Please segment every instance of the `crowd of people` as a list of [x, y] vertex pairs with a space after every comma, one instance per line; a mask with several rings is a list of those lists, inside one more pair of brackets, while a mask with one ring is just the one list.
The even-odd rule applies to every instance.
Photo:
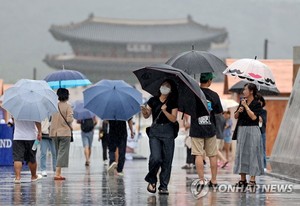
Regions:
[[[185, 114], [183, 120], [183, 125], [187, 135], [185, 140], [186, 152], [186, 164], [181, 169], [196, 169], [201, 187], [207, 185], [211, 187], [218, 187], [217, 176], [218, 166], [225, 169], [230, 162], [234, 162], [233, 172], [240, 175], [240, 180], [236, 183], [236, 187], [256, 186], [256, 176], [262, 175], [266, 166], [266, 133], [265, 135], [267, 112], [263, 109], [266, 101], [258, 93], [256, 85], [251, 83], [245, 83], [240, 103], [233, 115], [237, 122], [234, 129], [230, 111], [224, 111], [218, 94], [209, 88], [212, 83], [214, 77], [212, 73], [202, 73], [200, 77], [200, 87], [206, 98], [209, 115], [195, 118]], [[72, 138], [73, 107], [68, 103], [69, 90], [61, 88], [57, 90], [59, 111], [41, 123], [15, 120], [14, 125], [13, 155], [15, 174], [14, 183], [21, 183], [22, 162], [26, 162], [31, 172], [31, 181], [35, 181], [47, 176], [46, 160], [48, 149], [52, 154], [52, 169], [55, 173], [54, 180], [58, 181], [67, 180], [62, 174], [62, 168], [68, 167], [70, 146]], [[141, 112], [144, 118], [152, 117], [152, 124], [148, 135], [149, 139], [150, 155], [148, 165], [148, 172], [145, 176], [145, 180], [148, 184], [146, 188], [150, 193], [156, 193], [158, 188], [159, 194], [169, 194], [168, 187], [172, 171], [172, 163], [174, 154], [176, 133], [174, 134], [173, 123], [177, 121], [178, 105], [178, 90], [174, 81], [167, 79], [161, 84], [157, 96], [151, 97], [145, 105], [141, 106]], [[125, 162], [127, 136], [134, 138], [133, 122], [131, 117], [128, 121], [114, 120], [103, 120], [100, 125], [99, 132], [99, 140], [102, 144], [103, 153], [102, 157], [104, 163], [107, 167], [108, 174], [122, 176]], [[76, 120], [81, 127], [81, 135], [86, 167], [89, 167], [95, 127], [98, 123], [95, 117], [90, 119]], [[40, 167], [42, 174], [37, 174], [36, 150], [31, 149], [37, 139], [41, 144]], [[207, 180], [204, 173], [204, 167], [207, 163], [206, 157], [209, 161], [211, 179]], [[232, 140], [237, 140], [237, 146], [235, 157], [231, 157], [230, 152]], [[248, 183], [246, 175], [250, 175]]]

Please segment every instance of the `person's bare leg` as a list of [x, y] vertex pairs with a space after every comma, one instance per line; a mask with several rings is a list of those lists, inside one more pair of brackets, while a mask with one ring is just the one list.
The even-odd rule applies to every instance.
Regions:
[[56, 172], [55, 176], [57, 177], [61, 177], [61, 167], [56, 167]]
[[14, 165], [15, 177], [16, 180], [20, 180], [21, 176], [20, 173], [21, 175], [22, 166], [22, 162], [20, 161], [14, 161]]
[[88, 156], [89, 161], [90, 163], [91, 153], [91, 147], [87, 148], [89, 149]]
[[246, 174], [244, 173], [240, 173], [241, 179], [241, 181], [246, 181]]
[[89, 163], [89, 147], [85, 147], [84, 150], [85, 157], [86, 161], [86, 163]]
[[250, 176], [250, 181], [256, 182], [255, 181], [255, 176]]
[[209, 158], [210, 162], [211, 174], [212, 178], [211, 176], [211, 181], [213, 184], [217, 184], [217, 179], [216, 181], [217, 173], [217, 156], [212, 156], [210, 157]]
[[227, 160], [219, 150], [217, 152], [217, 156], [222, 162], [223, 160], [223, 163], [227, 162]]
[[37, 178], [37, 172], [36, 174], [37, 168], [37, 163], [36, 162], [34, 163], [29, 162], [28, 165], [29, 168], [31, 173], [31, 179], [33, 180]]
[[203, 157], [200, 155], [196, 155], [195, 159], [196, 169], [198, 176], [200, 180], [204, 180], [204, 174], [203, 161]]
[[229, 155], [230, 143], [224, 143], [224, 148], [226, 156], [226, 159], [229, 161], [230, 160]]

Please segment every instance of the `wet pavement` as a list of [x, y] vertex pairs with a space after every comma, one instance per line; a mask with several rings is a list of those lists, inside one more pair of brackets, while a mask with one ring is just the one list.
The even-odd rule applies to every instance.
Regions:
[[[191, 184], [197, 177], [195, 169], [187, 170], [181, 169], [185, 161], [185, 148], [176, 148], [169, 188], [170, 195], [152, 194], [146, 191], [147, 184], [144, 180], [147, 170], [148, 160], [126, 160], [124, 171], [124, 176], [108, 175], [102, 160], [102, 153], [100, 143], [95, 143], [93, 149], [93, 153], [90, 166], [86, 168], [82, 149], [79, 141], [72, 143], [70, 154], [70, 163], [69, 168], [63, 169], [62, 174], [66, 177], [66, 181], [53, 181], [53, 172], [48, 171], [48, 176], [37, 182], [30, 183], [30, 174], [27, 167], [23, 168], [21, 184], [13, 184], [14, 175], [12, 166], [5, 166], [0, 167], [0, 205], [126, 205], [130, 206], [135, 205], [226, 205], [299, 205], [300, 199], [300, 185], [298, 184], [278, 179], [268, 175], [261, 176], [257, 178], [257, 182], [261, 189], [254, 191], [232, 191], [226, 190], [226, 187], [237, 182], [239, 178], [237, 175], [232, 174], [232, 165], [218, 171], [218, 182], [220, 185], [219, 191], [209, 191], [203, 198], [195, 199], [191, 192]], [[47, 168], [51, 171], [51, 157], [47, 157]], [[209, 166], [205, 168], [206, 176], [209, 180]], [[279, 192], [280, 187], [287, 187], [287, 191]]]

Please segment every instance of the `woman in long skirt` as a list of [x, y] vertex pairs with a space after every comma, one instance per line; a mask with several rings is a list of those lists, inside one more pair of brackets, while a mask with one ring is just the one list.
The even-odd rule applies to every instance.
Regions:
[[[261, 112], [262, 108], [256, 97], [257, 97], [257, 89], [256, 85], [251, 83], [245, 84], [243, 92], [244, 98], [241, 100], [240, 105], [237, 110], [234, 114], [234, 116], [238, 121], [239, 123], [237, 127], [237, 148], [235, 160], [234, 173], [236, 174], [240, 174], [241, 178], [239, 182], [235, 185], [239, 187], [255, 186], [256, 182], [255, 177], [264, 174], [263, 159], [263, 150], [261, 138], [261, 133], [259, 127], [259, 116]], [[247, 183], [246, 175], [250, 175], [250, 179], [249, 183]]]

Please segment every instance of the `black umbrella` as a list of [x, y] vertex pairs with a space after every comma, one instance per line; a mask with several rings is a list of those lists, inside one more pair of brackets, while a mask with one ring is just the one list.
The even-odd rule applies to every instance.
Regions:
[[[264, 86], [259, 85], [259, 87], [258, 85], [259, 90], [258, 92], [262, 95], [267, 96], [278, 95], [280, 93], [278, 89], [276, 88], [272, 88]], [[239, 93], [239, 94], [243, 92], [244, 85], [248, 82], [242, 81], [240, 81], [238, 82], [231, 87], [228, 91], [233, 92]]]
[[208, 52], [202, 51], [197, 51], [192, 49], [191, 51], [186, 51], [176, 55], [170, 58], [166, 63], [167, 64], [179, 69], [180, 69], [189, 74], [198, 74], [202, 73], [211, 72], [222, 73], [226, 68], [227, 67], [225, 63], [220, 59], [214, 55]]
[[195, 118], [209, 114], [207, 107], [207, 100], [198, 83], [186, 73], [181, 70], [165, 64], [155, 64], [157, 65], [152, 65], [133, 71], [140, 83], [143, 89], [153, 95], [158, 95], [158, 92], [161, 85], [166, 79], [170, 79], [174, 81], [177, 85], [178, 89], [178, 109], [182, 112], [190, 115]]

